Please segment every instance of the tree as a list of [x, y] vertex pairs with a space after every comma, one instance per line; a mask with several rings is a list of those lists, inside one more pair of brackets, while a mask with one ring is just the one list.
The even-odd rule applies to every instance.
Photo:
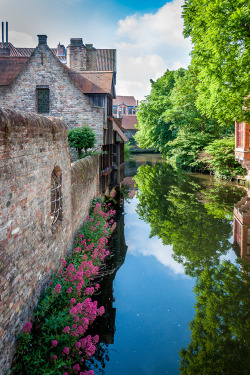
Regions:
[[167, 70], [163, 76], [155, 81], [151, 80], [151, 86], [152, 84], [151, 93], [139, 105], [137, 114], [138, 122], [138, 128], [139, 130], [134, 137], [138, 144], [142, 148], [155, 148], [157, 151], [164, 152], [168, 141], [173, 139], [174, 135], [170, 128], [171, 122], [165, 119], [165, 112], [171, 108], [171, 104], [170, 95], [173, 88], [175, 79], [174, 76], [174, 71]]
[[209, 118], [198, 110], [195, 104], [198, 96], [197, 87], [198, 81], [196, 71], [191, 68], [186, 70], [182, 68], [176, 71], [167, 71], [162, 77], [152, 84], [152, 89], [150, 94], [145, 101], [140, 104], [138, 114], [139, 133], [137, 132], [136, 137], [140, 147], [153, 147], [160, 151], [167, 158], [178, 162], [182, 167], [196, 170], [204, 166], [201, 160], [197, 161], [199, 152], [210, 142], [221, 134], [223, 130], [214, 119]]
[[242, 109], [249, 106], [249, 100], [245, 99], [249, 95], [250, 89], [250, 77], [249, 73], [250, 53], [250, 9], [248, 0], [185, 0], [183, 15], [184, 21], [184, 37], [191, 37], [193, 45], [191, 66], [197, 70], [199, 82], [197, 88], [199, 94], [196, 103], [198, 108], [202, 113], [215, 118], [222, 124], [230, 124], [234, 120], [250, 119], [250, 112]]
[[77, 148], [76, 149], [78, 153], [79, 159], [83, 157], [82, 149], [84, 149], [86, 154], [88, 149], [94, 147], [96, 141], [96, 137], [94, 132], [91, 128], [87, 126], [82, 126], [84, 127], [78, 127], [71, 129], [68, 133], [68, 139], [69, 145], [75, 148]]
[[186, 349], [182, 349], [180, 353], [181, 359], [180, 367], [181, 375], [248, 375], [250, 372], [250, 364], [249, 360], [250, 352], [250, 314], [249, 285], [250, 279], [249, 266], [243, 264], [243, 268], [226, 261], [219, 266], [205, 269], [197, 280], [195, 288], [196, 300], [195, 306], [196, 312], [194, 319], [190, 324], [191, 332], [191, 342]]

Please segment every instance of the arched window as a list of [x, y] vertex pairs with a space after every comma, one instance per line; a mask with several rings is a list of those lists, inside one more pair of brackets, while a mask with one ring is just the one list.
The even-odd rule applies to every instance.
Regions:
[[58, 220], [62, 221], [62, 175], [61, 171], [59, 167], [55, 167], [51, 175], [51, 219], [52, 225], [55, 225]]

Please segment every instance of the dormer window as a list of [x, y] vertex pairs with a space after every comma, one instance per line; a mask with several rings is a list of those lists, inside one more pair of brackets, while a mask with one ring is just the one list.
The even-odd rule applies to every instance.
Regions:
[[37, 96], [37, 112], [40, 114], [48, 114], [50, 110], [49, 101], [49, 87], [47, 86], [37, 86], [37, 90], [36, 88], [37, 93], [36, 98]]

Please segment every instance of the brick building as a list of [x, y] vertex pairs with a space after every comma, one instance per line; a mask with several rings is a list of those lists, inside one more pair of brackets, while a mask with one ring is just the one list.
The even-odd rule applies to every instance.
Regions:
[[116, 169], [120, 167], [116, 163], [123, 164], [124, 144], [125, 137], [122, 132], [118, 133], [113, 127], [112, 110], [112, 102], [115, 97], [116, 65], [116, 50], [102, 49], [95, 49], [92, 44], [83, 44], [82, 38], [72, 38], [67, 48], [60, 44], [54, 49], [48, 48], [46, 35], [39, 35], [37, 48], [16, 48], [8, 41], [0, 43], [0, 106], [33, 112], [47, 116], [61, 117], [69, 128], [88, 124], [94, 131], [97, 138], [97, 146], [107, 153], [100, 158], [101, 177], [103, 170], [108, 170], [108, 176], [102, 177], [102, 192], [109, 186], [118, 183]]
[[138, 124], [138, 121], [136, 115], [137, 108], [139, 103], [137, 102], [139, 101], [134, 98], [134, 96], [117, 96], [113, 101], [113, 114], [116, 118], [121, 119], [120, 121], [122, 128], [128, 139], [132, 144], [135, 144], [134, 138], [133, 138], [138, 129], [134, 126]]
[[247, 169], [248, 175], [247, 173], [247, 178], [250, 179], [250, 174], [249, 176], [250, 170], [250, 128], [248, 123], [246, 122], [238, 123], [240, 122], [235, 122], [235, 160], [237, 160], [243, 167]]

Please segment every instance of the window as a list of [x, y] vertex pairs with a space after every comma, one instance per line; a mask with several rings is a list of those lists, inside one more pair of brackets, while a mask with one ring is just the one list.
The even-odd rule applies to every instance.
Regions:
[[130, 106], [128, 108], [128, 114], [131, 115], [132, 113], [132, 108], [134, 107]]
[[55, 225], [58, 220], [62, 221], [62, 175], [61, 171], [59, 167], [56, 167], [53, 171], [51, 177], [51, 218], [52, 226]]
[[236, 142], [236, 147], [239, 148], [243, 148], [243, 135], [244, 123], [236, 123], [236, 139], [237, 137]]
[[113, 105], [113, 114], [117, 114], [117, 105]]
[[49, 113], [49, 88], [47, 87], [40, 87], [38, 88], [37, 89], [37, 112], [40, 113]]
[[126, 107], [123, 107], [123, 114], [126, 114]]

